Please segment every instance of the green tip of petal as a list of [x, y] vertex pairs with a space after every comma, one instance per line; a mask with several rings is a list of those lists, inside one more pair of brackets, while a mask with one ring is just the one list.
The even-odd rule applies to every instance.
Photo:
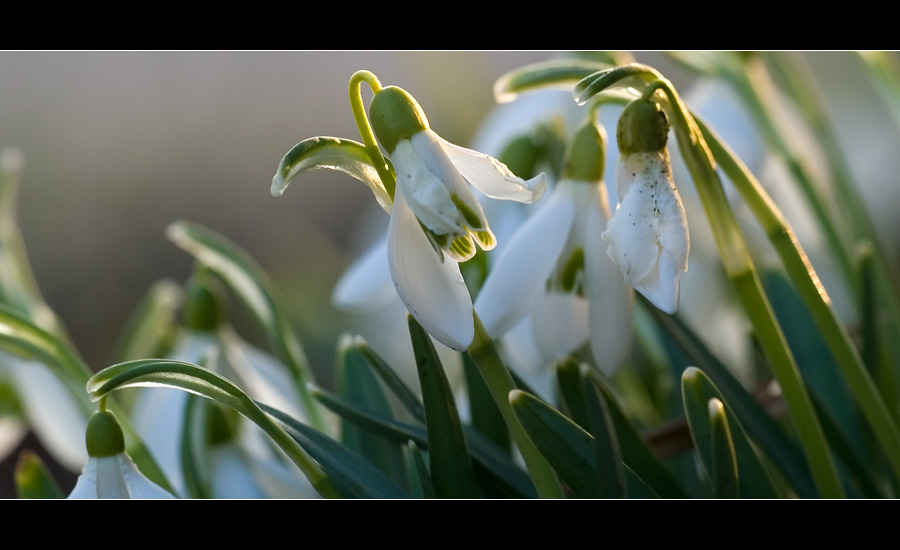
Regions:
[[393, 152], [400, 140], [409, 139], [418, 132], [430, 128], [427, 119], [422, 109], [413, 97], [407, 92], [401, 88], [391, 86], [382, 89], [374, 95], [370, 105], [369, 113], [373, 130], [378, 139], [388, 152]]
[[89, 419], [86, 430], [86, 444], [89, 457], [97, 458], [111, 456], [124, 452], [125, 448], [124, 436], [122, 430], [113, 414], [107, 411], [97, 411]]

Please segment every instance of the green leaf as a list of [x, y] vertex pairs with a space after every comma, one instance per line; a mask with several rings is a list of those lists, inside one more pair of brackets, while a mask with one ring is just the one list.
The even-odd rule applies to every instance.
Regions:
[[622, 410], [614, 396], [594, 372], [590, 372], [587, 380], [599, 390], [607, 408], [618, 439], [624, 463], [633, 470], [636, 475], [646, 482], [653, 491], [663, 498], [687, 498], [684, 490], [666, 467], [647, 444], [636, 428]]
[[17, 496], [21, 499], [61, 499], [65, 497], [56, 481], [46, 466], [37, 454], [27, 449], [21, 453], [15, 467], [14, 478]]
[[453, 393], [429, 334], [424, 330], [412, 316], [408, 315], [408, 324], [425, 408], [430, 470], [436, 495], [440, 498], [473, 498], [478, 496], [468, 445], [457, 410]]
[[332, 137], [313, 137], [298, 143], [283, 157], [272, 181], [271, 191], [274, 196], [280, 196], [291, 182], [302, 173], [318, 169], [328, 169], [342, 172], [361, 181], [369, 187], [378, 202], [389, 213], [391, 209], [392, 201], [368, 155], [363, 144], [350, 140]]
[[538, 89], [552, 88], [570, 90], [580, 80], [594, 73], [609, 68], [608, 64], [595, 61], [579, 59], [566, 59], [562, 60], [553, 60], [527, 65], [505, 74], [498, 79], [494, 86], [494, 99], [499, 103], [511, 101], [521, 93]]
[[602, 498], [600, 475], [594, 438], [590, 434], [559, 412], [538, 398], [519, 390], [515, 390], [510, 393], [510, 402], [523, 427], [537, 447], [560, 477], [577, 496], [584, 498]]
[[[530, 498], [536, 496], [533, 484], [530, 479], [511, 459], [509, 455], [482, 436], [476, 430], [467, 431], [467, 438], [470, 445], [473, 460], [482, 467], [515, 498]], [[349, 420], [370, 431], [404, 445], [411, 440], [421, 447], [427, 448], [428, 442], [424, 427], [406, 424], [390, 418], [379, 417], [358, 409], [336, 396], [320, 388], [313, 388], [313, 394], [325, 406], [343, 418]]]
[[511, 448], [511, 441], [509, 431], [501, 413], [493, 399], [489, 390], [472, 359], [468, 354], [462, 354], [462, 358], [471, 418], [470, 423], [474, 430], [481, 434], [499, 448], [509, 452]]
[[176, 388], [205, 397], [234, 410], [260, 426], [303, 472], [317, 491], [325, 497], [339, 496], [331, 482], [304, 450], [249, 397], [230, 381], [202, 367], [189, 363], [164, 359], [147, 359], [126, 362], [111, 366], [95, 374], [87, 383], [87, 389], [93, 401], [101, 400], [115, 390], [132, 387], [163, 386]]
[[712, 475], [715, 498], [736, 498], [738, 494], [738, 466], [727, 418], [722, 402], [714, 398], [708, 401], [708, 418], [710, 429], [710, 444], [712, 448]]
[[[358, 347], [354, 346], [350, 337], [344, 336], [339, 343], [335, 379], [336, 388], [339, 395], [353, 406], [383, 418], [395, 418], [389, 400], [368, 362]], [[385, 438], [379, 434], [366, 429], [342, 417], [340, 425], [340, 439], [343, 444], [369, 461], [393, 479], [399, 482], [405, 478], [405, 466], [400, 443]]]
[[407, 457], [409, 486], [411, 486], [413, 495], [417, 498], [426, 498], [433, 499], [438, 498], [431, 481], [431, 477], [424, 457], [418, 446], [411, 440], [404, 449]]
[[[583, 385], [584, 391], [584, 401], [591, 432], [595, 439], [596, 445], [596, 458], [600, 473], [600, 491], [602, 498], [624, 498], [626, 494], [626, 485], [625, 472], [620, 447], [609, 411], [604, 398], [600, 394], [596, 385], [585, 380]], [[588, 376], [586, 370], [584, 377]]]
[[589, 430], [591, 423], [585, 398], [583, 381], [581, 375], [581, 363], [570, 357], [556, 363], [556, 379], [560, 402], [563, 412], [585, 430]]
[[177, 245], [215, 272], [238, 297], [264, 329], [275, 352], [289, 366], [299, 396], [313, 425], [320, 429], [326, 429], [326, 424], [318, 408], [306, 389], [306, 384], [314, 379], [301, 345], [295, 334], [285, 305], [274, 285], [260, 266], [244, 251], [229, 240], [215, 232], [198, 225], [182, 221], [171, 224], [167, 229], [167, 236]]
[[423, 423], [425, 422], [425, 410], [420, 400], [389, 365], [365, 342], [360, 335], [353, 338], [352, 344], [367, 362], [368, 364], [397, 398], [400, 404], [417, 420]]
[[377, 468], [346, 447], [319, 431], [291, 417], [283, 412], [264, 405], [259, 405], [263, 410], [282, 425], [288, 434], [300, 445], [319, 463], [340, 494], [346, 498], [392, 499], [410, 497], [398, 485]]
[[709, 402], [715, 400], [722, 404], [725, 412], [737, 462], [737, 468], [740, 473], [740, 497], [745, 498], [772, 499], [780, 497], [770, 477], [751, 444], [740, 421], [718, 389], [704, 372], [694, 367], [689, 367], [682, 373], [682, 395], [686, 415], [700, 460], [709, 475], [710, 479], [714, 479], [714, 469], [715, 451], [711, 444], [712, 436], [711, 419], [709, 409]]
[[735, 415], [748, 435], [767, 455], [784, 474], [787, 480], [801, 498], [816, 498], [818, 494], [803, 456], [798, 446], [789, 440], [782, 430], [725, 366], [709, 351], [705, 345], [678, 316], [671, 316], [651, 307], [646, 310], [652, 313], [657, 322], [690, 359], [690, 363], [700, 369], [710, 380], [721, 393], [721, 399]]

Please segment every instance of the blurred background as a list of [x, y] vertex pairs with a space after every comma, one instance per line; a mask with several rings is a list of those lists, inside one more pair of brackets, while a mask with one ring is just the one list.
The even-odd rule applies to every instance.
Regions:
[[[322, 170], [305, 176], [280, 198], [270, 196], [269, 185], [282, 156], [302, 139], [323, 134], [360, 140], [347, 99], [347, 83], [354, 70], [369, 69], [386, 85], [398, 85], [410, 91], [422, 105], [433, 128], [446, 139], [465, 146], [494, 104], [491, 88], [498, 76], [522, 65], [550, 58], [552, 51], [435, 52], [300, 52], [0, 52], [0, 147], [15, 146], [25, 151], [25, 173], [19, 201], [19, 220], [36, 277], [47, 302], [64, 319], [84, 359], [96, 370], [108, 366], [119, 330], [148, 287], [160, 278], [187, 279], [193, 260], [164, 237], [164, 230], [173, 220], [191, 220], [218, 231], [246, 249], [276, 281], [288, 300], [301, 337], [318, 369], [328, 368], [342, 319], [327, 302], [334, 283], [356, 254], [351, 237], [363, 209], [374, 203], [371, 193], [355, 179]], [[878, 221], [893, 235], [898, 198], [896, 177], [898, 157], [898, 133], [856, 57], [850, 52], [818, 52], [807, 55], [854, 153], [850, 162]], [[694, 77], [660, 52], [636, 52], [636, 60], [657, 67], [681, 91]]]

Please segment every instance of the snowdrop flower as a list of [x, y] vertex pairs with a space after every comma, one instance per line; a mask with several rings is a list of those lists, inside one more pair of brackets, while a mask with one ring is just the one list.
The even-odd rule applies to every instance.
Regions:
[[670, 160], [666, 146], [668, 135], [668, 123], [665, 114], [656, 103], [638, 99], [626, 107], [619, 120], [617, 139], [620, 154], [617, 169], [617, 190], [619, 204], [602, 237], [609, 242], [608, 255], [618, 265], [627, 284], [631, 285], [662, 311], [673, 314], [678, 308], [680, 272], [688, 269], [689, 238], [686, 215], [679, 195], [674, 185]]
[[633, 296], [617, 267], [606, 254], [605, 243], [599, 237], [609, 218], [609, 210], [603, 181], [605, 134], [601, 128], [590, 121], [578, 130], [570, 145], [562, 178], [543, 207], [531, 216], [501, 251], [474, 305], [488, 333], [495, 338], [504, 335], [529, 314], [535, 331], [534, 340], [549, 358], [570, 352], [590, 338], [592, 352], [598, 368], [611, 375], [621, 366], [630, 344]]
[[476, 244], [486, 251], [497, 244], [483, 211], [469, 184], [488, 197], [530, 203], [541, 197], [547, 185], [543, 175], [527, 181], [517, 177], [503, 164], [494, 158], [448, 143], [430, 129], [424, 113], [413, 97], [399, 87], [385, 87], [375, 93], [369, 110], [375, 135], [389, 153], [397, 178], [389, 227], [388, 260], [394, 286], [407, 309], [432, 336], [447, 347], [459, 351], [466, 350], [474, 338], [474, 322], [472, 301], [457, 264], [475, 255]]
[[102, 410], [93, 414], [88, 422], [86, 433], [87, 450], [89, 457], [80, 476], [68, 498], [73, 499], [170, 499], [175, 497], [144, 476], [137, 468], [132, 460], [125, 452], [124, 436], [120, 427], [112, 413]]
[[[270, 355], [250, 345], [237, 335], [225, 320], [223, 292], [208, 275], [201, 271], [188, 282], [187, 300], [183, 313], [183, 327], [168, 358], [203, 365], [236, 382], [251, 397], [286, 413], [302, 421], [306, 418], [286, 366]], [[316, 494], [300, 470], [292, 464], [286, 465], [269, 449], [264, 452], [251, 451], [244, 443], [245, 434], [258, 428], [250, 422], [240, 418], [234, 427], [223, 421], [219, 434], [227, 436], [210, 443], [210, 452], [211, 497], [216, 498], [258, 498], [271, 495], [261, 487], [259, 471], [265, 473], [267, 468], [284, 472], [278, 495], [310, 497]], [[178, 496], [189, 496], [182, 464], [182, 442], [189, 395], [182, 390], [162, 387], [141, 389], [136, 397], [131, 415], [134, 428], [154, 457]]]

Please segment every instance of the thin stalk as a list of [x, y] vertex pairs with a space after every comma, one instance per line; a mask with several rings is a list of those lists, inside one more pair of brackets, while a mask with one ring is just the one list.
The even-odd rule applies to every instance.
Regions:
[[492, 340], [477, 315], [473, 311], [475, 326], [475, 336], [467, 352], [480, 372], [524, 460], [540, 498], [564, 498], [564, 494], [556, 473], [531, 440], [520, 423], [509, 401], [509, 394], [516, 386], [509, 372], [503, 363]]
[[389, 196], [393, 200], [395, 189], [395, 180], [382, 154], [373, 131], [367, 117], [361, 94], [361, 86], [363, 82], [368, 83], [374, 93], [378, 93], [382, 89], [382, 85], [376, 76], [369, 71], [361, 70], [353, 74], [349, 83], [349, 98], [353, 115], [355, 120], [366, 150]]
[[645, 97], [656, 89], [661, 89], [670, 102], [679, 148], [690, 171], [708, 218], [727, 274], [737, 290], [782, 390], [790, 414], [811, 469], [811, 473], [823, 498], [839, 498], [845, 496], [835, 465], [809, 395], [804, 385], [798, 368], [759, 279], [744, 239], [725, 194], [710, 150], [691, 115], [669, 82], [659, 74], [658, 81], [645, 90]]
[[714, 133], [698, 119], [697, 123], [714, 157], [741, 194], [777, 251], [790, 277], [807, 306], [835, 359], [850, 389], [884, 449], [896, 473], [900, 476], [900, 431], [897, 426], [851, 338], [837, 317], [827, 293], [788, 223], [754, 176]]

